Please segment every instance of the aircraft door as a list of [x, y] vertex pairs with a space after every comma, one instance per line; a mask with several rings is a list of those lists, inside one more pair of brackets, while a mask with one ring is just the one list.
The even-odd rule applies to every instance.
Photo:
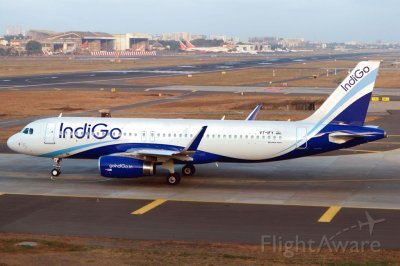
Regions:
[[47, 144], [55, 144], [55, 133], [56, 123], [48, 123], [46, 126], [45, 136], [44, 139], [44, 143]]
[[306, 149], [307, 147], [307, 129], [305, 128], [297, 128], [296, 133], [296, 145], [297, 149]]

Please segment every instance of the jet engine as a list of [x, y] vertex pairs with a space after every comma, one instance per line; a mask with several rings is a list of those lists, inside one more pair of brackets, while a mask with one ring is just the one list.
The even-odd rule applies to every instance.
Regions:
[[145, 176], [154, 175], [156, 170], [155, 164], [137, 159], [128, 157], [120, 156], [115, 156], [110, 155], [106, 156], [103, 156], [99, 158], [98, 164], [99, 170], [102, 176], [112, 178], [135, 178]]

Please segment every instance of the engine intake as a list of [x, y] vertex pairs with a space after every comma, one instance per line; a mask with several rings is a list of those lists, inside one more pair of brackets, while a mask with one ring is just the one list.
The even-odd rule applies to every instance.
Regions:
[[115, 178], [133, 178], [145, 176], [154, 175], [156, 167], [153, 163], [144, 161], [138, 159], [120, 156], [101, 156], [98, 162], [99, 170], [102, 176], [106, 177]]

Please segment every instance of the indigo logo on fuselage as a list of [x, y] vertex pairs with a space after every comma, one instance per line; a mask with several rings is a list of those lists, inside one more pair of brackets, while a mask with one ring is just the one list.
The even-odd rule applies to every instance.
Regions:
[[369, 73], [370, 69], [368, 66], [366, 66], [362, 69], [356, 69], [353, 75], [350, 75], [350, 79], [342, 85], [340, 86], [344, 89], [343, 90], [347, 92], [350, 89], [356, 84], [358, 80], [362, 78], [368, 73]]
[[64, 123], [60, 123], [59, 138], [65, 138], [68, 136], [71, 138], [83, 139], [84, 138], [90, 139], [92, 135], [95, 139], [104, 139], [108, 135], [113, 139], [119, 139], [122, 135], [122, 129], [116, 128], [108, 129], [108, 125], [104, 123], [99, 123], [92, 126], [91, 124], [85, 123], [83, 126], [74, 128], [75, 127], [68, 126], [64, 127]]

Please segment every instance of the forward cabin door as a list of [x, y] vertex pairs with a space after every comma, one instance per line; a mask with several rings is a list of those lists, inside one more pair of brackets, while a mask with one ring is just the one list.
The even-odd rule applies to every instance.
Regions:
[[56, 123], [48, 123], [46, 126], [44, 141], [45, 144], [55, 144], [55, 135]]

